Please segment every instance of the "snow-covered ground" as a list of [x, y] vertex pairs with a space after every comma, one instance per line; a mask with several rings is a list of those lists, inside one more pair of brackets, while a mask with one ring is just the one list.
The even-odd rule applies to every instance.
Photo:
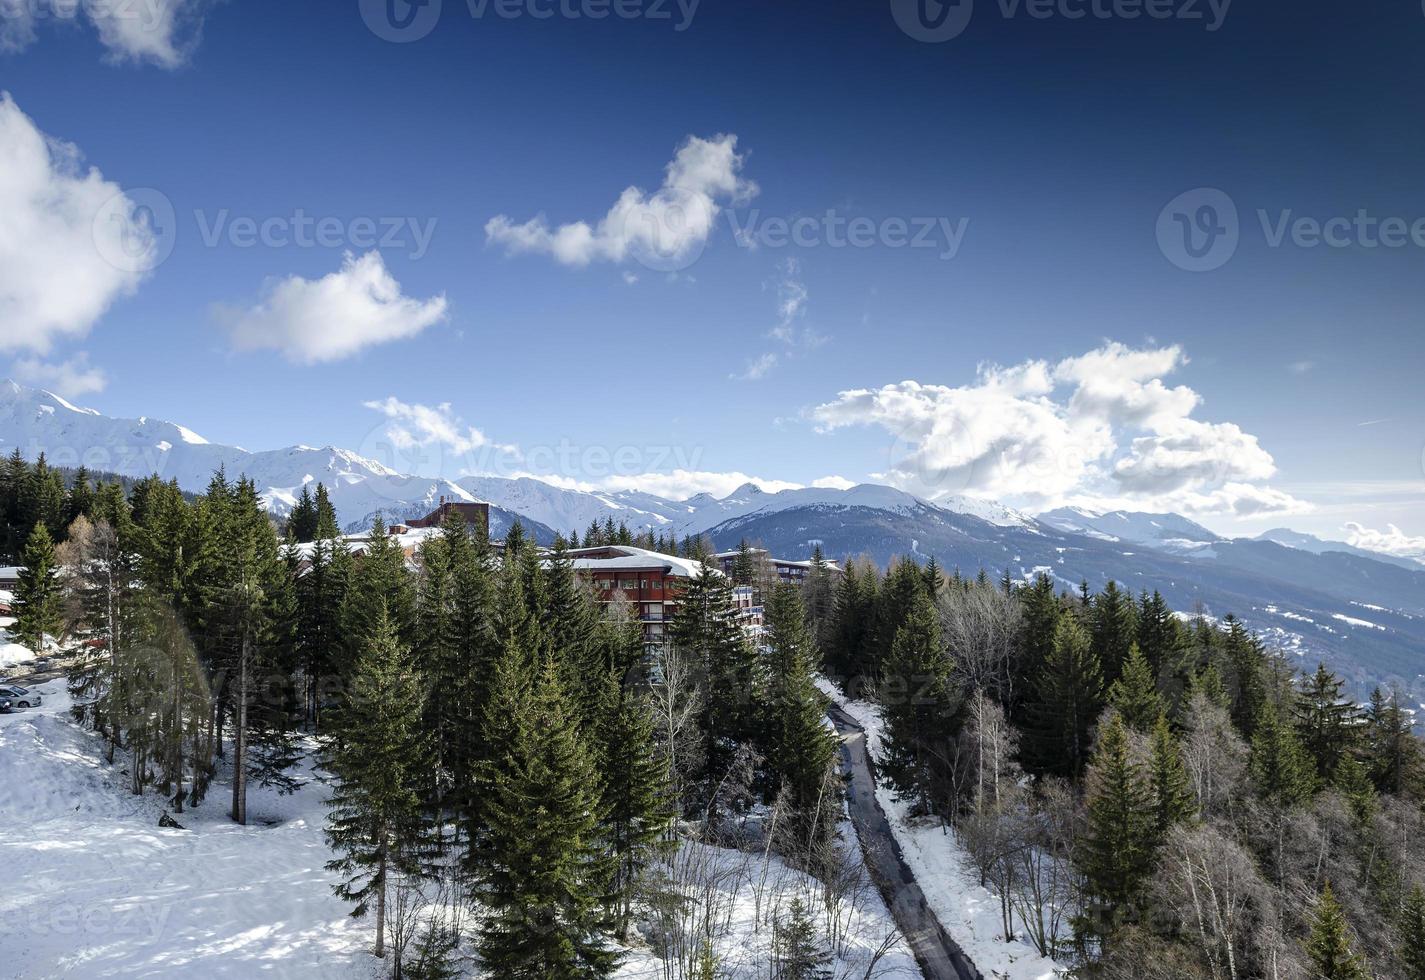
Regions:
[[[988, 890], [976, 883], [966, 854], [950, 831], [936, 822], [912, 819], [907, 814], [908, 806], [896, 800], [889, 789], [877, 783], [877, 799], [886, 814], [904, 858], [938, 920], [984, 976], [1014, 980], [1052, 980], [1068, 968], [1041, 955], [1028, 942], [1004, 940], [998, 900]], [[818, 686], [858, 722], [866, 732], [867, 746], [874, 760], [882, 755], [882, 723], [878, 706], [867, 702], [847, 700], [833, 684], [821, 679]]]
[[[101, 739], [71, 722], [63, 680], [40, 685], [44, 708], [0, 716], [0, 864], [6, 880], [0, 891], [0, 917], [6, 938], [0, 960], [0, 977], [232, 977], [369, 978], [381, 975], [381, 965], [365, 952], [372, 938], [372, 922], [349, 918], [349, 907], [332, 895], [334, 876], [323, 867], [332, 856], [323, 839], [326, 787], [313, 780], [287, 798], [253, 785], [249, 794], [250, 825], [240, 828], [226, 818], [228, 784], [218, 781], [203, 806], [176, 816], [184, 830], [158, 828], [162, 802], [152, 793], [136, 798], [128, 792], [121, 754], [113, 768], [103, 762]], [[812, 881], [773, 858], [764, 866], [761, 856], [690, 845], [687, 858], [715, 872], [716, 946], [726, 976], [746, 980], [765, 975], [771, 936], [768, 901], [815, 893]], [[837, 965], [837, 977], [863, 977], [873, 950], [894, 926], [878, 894], [870, 887], [860, 891]], [[875, 976], [891, 980], [920, 976], [903, 941], [880, 961]], [[632, 950], [617, 976], [622, 980], [662, 978], [662, 964], [646, 950]]]

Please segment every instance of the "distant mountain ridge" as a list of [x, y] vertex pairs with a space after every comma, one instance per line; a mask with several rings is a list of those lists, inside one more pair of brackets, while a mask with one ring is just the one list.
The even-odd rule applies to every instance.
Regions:
[[1219, 616], [1232, 611], [1278, 646], [1306, 657], [1324, 656], [1357, 686], [1391, 679], [1425, 692], [1425, 569], [1403, 560], [1287, 531], [1269, 532], [1260, 539], [1227, 539], [1180, 515], [1062, 508], [1034, 518], [992, 502], [957, 498], [931, 502], [891, 487], [863, 484], [844, 489], [816, 487], [769, 492], [750, 482], [721, 497], [705, 493], [678, 501], [643, 492], [567, 489], [532, 478], [464, 477], [456, 481], [404, 475], [349, 450], [300, 446], [262, 452], [214, 444], [181, 425], [151, 418], [112, 419], [44, 391], [8, 382], [0, 384], [0, 452], [18, 448], [30, 460], [43, 451], [56, 466], [75, 466], [140, 478], [156, 472], [188, 491], [202, 492], [216, 468], [252, 479], [269, 511], [280, 518], [289, 512], [305, 483], [323, 482], [346, 529], [364, 528], [378, 512], [393, 520], [423, 515], [444, 499], [489, 501], [495, 536], [519, 520], [540, 543], [610, 518], [632, 530], [676, 535], [707, 534], [721, 548], [747, 537], [788, 558], [807, 557], [818, 544], [833, 559], [864, 554], [883, 565], [898, 556], [936, 557], [943, 567], [1023, 579], [1044, 571], [1067, 591], [1085, 580], [1096, 589], [1112, 578], [1132, 590], [1160, 589], [1176, 608]]

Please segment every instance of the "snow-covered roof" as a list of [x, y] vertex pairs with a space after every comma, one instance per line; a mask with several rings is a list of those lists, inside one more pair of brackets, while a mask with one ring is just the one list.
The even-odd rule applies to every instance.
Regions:
[[[613, 545], [574, 550], [570, 552], [571, 563], [576, 570], [627, 569], [662, 567], [675, 576], [691, 578], [698, 575], [701, 567], [700, 563], [693, 560], [626, 545]], [[612, 556], [604, 557], [586, 554], [590, 552], [611, 552]], [[718, 569], [712, 569], [715, 574], [722, 574]]]

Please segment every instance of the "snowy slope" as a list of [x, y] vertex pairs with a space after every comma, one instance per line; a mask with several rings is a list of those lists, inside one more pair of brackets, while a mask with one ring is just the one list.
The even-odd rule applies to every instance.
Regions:
[[1106, 541], [1139, 544], [1172, 551], [1191, 552], [1219, 540], [1219, 536], [1197, 523], [1178, 514], [1118, 511], [1098, 512], [1082, 508], [1066, 507], [1038, 514], [1037, 519], [1042, 523], [1064, 532], [1084, 535]]
[[1325, 540], [1316, 536], [1283, 528], [1274, 528], [1258, 535], [1256, 540], [1273, 542], [1288, 547], [1320, 555], [1330, 552], [1339, 552], [1384, 562], [1417, 571], [1425, 566], [1425, 560], [1402, 557], [1369, 550], [1338, 541]]
[[[368, 952], [373, 920], [355, 920], [331, 891], [337, 877], [324, 866], [334, 856], [322, 838], [328, 791], [305, 766], [306, 784], [293, 795], [282, 798], [255, 785], [249, 788], [250, 825], [240, 828], [224, 816], [229, 784], [221, 773], [204, 805], [177, 816], [184, 830], [158, 828], [162, 804], [155, 793], [136, 797], [127, 792], [122, 753], [115, 767], [103, 763], [100, 738], [68, 720], [69, 699], [61, 681], [40, 685], [46, 705], [38, 710], [0, 716], [0, 859], [6, 872], [0, 907], [5, 937], [0, 977], [291, 978], [329, 980], [385, 976]], [[815, 908], [815, 882], [772, 857], [764, 866], [762, 856], [690, 844], [682, 858], [706, 869], [708, 886], [696, 895], [716, 911], [714, 944], [727, 979], [764, 978], [771, 937], [771, 906], [800, 896]], [[861, 889], [834, 966], [840, 976], [864, 976], [880, 940], [893, 928], [890, 914], [868, 883]], [[614, 980], [642, 980], [664, 976], [663, 965], [645, 949], [629, 951]], [[881, 980], [911, 980], [920, 974], [902, 941], [878, 963]]]

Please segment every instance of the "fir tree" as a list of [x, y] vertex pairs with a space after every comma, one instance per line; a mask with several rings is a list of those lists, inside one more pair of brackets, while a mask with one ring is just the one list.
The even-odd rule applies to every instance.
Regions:
[[1314, 968], [1314, 976], [1320, 980], [1369, 980], [1370, 975], [1362, 959], [1353, 952], [1350, 945], [1349, 930], [1344, 914], [1328, 882], [1324, 886], [1313, 911], [1310, 935], [1306, 944], [1306, 950]]
[[764, 664], [736, 621], [730, 581], [704, 564], [682, 590], [670, 632], [672, 642], [697, 665], [703, 678], [703, 732], [706, 740], [704, 783], [709, 788], [723, 777], [741, 746], [752, 747], [763, 743], [759, 706], [766, 690]]
[[330, 502], [327, 490], [323, 484], [319, 482], [316, 489], [314, 502], [315, 518], [314, 539], [332, 539], [340, 536], [340, 529], [335, 511]]
[[1137, 638], [1138, 627], [1135, 608], [1131, 595], [1120, 590], [1115, 582], [1110, 580], [1102, 592], [1092, 599], [1090, 621], [1093, 650], [1101, 665], [1106, 682], [1111, 683], [1118, 679], [1128, 659], [1131, 649]]
[[1340, 696], [1343, 682], [1320, 663], [1315, 673], [1302, 679], [1294, 704], [1296, 731], [1303, 747], [1314, 762], [1318, 777], [1324, 782], [1332, 781], [1340, 761], [1353, 751], [1357, 722], [1356, 708]]
[[1419, 788], [1422, 765], [1422, 752], [1419, 740], [1414, 736], [1412, 715], [1402, 706], [1400, 692], [1394, 691], [1387, 697], [1377, 688], [1372, 694], [1365, 716], [1364, 733], [1364, 747], [1365, 761], [1371, 778], [1378, 790], [1398, 795], [1414, 794]]
[[1166, 708], [1158, 692], [1151, 666], [1134, 643], [1130, 648], [1119, 678], [1111, 684], [1107, 700], [1119, 713], [1125, 724], [1135, 731], [1146, 733], [1156, 722]]
[[1410, 893], [1403, 908], [1398, 929], [1398, 951], [1405, 980], [1425, 980], [1425, 891], [1418, 884]]
[[899, 797], [914, 799], [920, 812], [929, 812], [937, 805], [948, 805], [953, 761], [950, 749], [958, 729], [960, 698], [952, 677], [952, 662], [942, 646], [938, 617], [925, 589], [916, 590], [906, 620], [897, 633], [883, 668], [879, 690], [885, 727], [885, 755], [878, 765]]
[[[667, 769], [659, 753], [655, 737], [654, 720], [646, 700], [630, 689], [618, 671], [610, 671], [604, 680], [597, 728], [598, 769], [602, 775], [603, 844], [609, 849], [614, 871], [610, 885], [615, 935], [625, 936], [632, 916], [634, 898], [646, 868], [666, 844], [666, 835], [672, 820]], [[632, 623], [633, 642], [641, 645], [641, 628]]]
[[1251, 739], [1266, 696], [1263, 674], [1265, 663], [1265, 654], [1258, 639], [1247, 631], [1240, 621], [1230, 614], [1223, 619], [1228, 629], [1222, 641], [1231, 698], [1231, 713], [1234, 722], [1245, 737]]
[[1126, 729], [1115, 717], [1103, 732], [1089, 774], [1087, 827], [1075, 858], [1085, 876], [1087, 891], [1098, 901], [1096, 930], [1105, 936], [1132, 911], [1152, 867], [1154, 834], [1153, 797], [1130, 753]]
[[45, 523], [37, 523], [30, 535], [22, 556], [23, 565], [15, 594], [16, 636], [20, 643], [37, 652], [44, 651], [44, 643], [46, 635], [58, 637], [62, 633], [63, 623], [61, 586], [56, 576], [54, 543]]
[[1072, 613], [1060, 617], [1055, 629], [1053, 648], [1037, 679], [1032, 718], [1035, 756], [1040, 769], [1064, 775], [1076, 775], [1082, 772], [1089, 758], [1091, 729], [1104, 704], [1104, 685], [1102, 672], [1088, 636]]
[[1251, 746], [1250, 773], [1260, 795], [1274, 805], [1285, 809], [1307, 801], [1315, 790], [1315, 774], [1311, 760], [1304, 751], [1293, 729], [1282, 721], [1271, 703], [1265, 701], [1259, 713]]
[[560, 682], [559, 670], [552, 660], [545, 660], [533, 689], [526, 689], [516, 705], [508, 749], [496, 765], [489, 806], [487, 864], [475, 891], [488, 914], [481, 927], [478, 945], [484, 966], [498, 976], [512, 978], [595, 978], [609, 976], [618, 960], [599, 932], [606, 925], [600, 910], [602, 865], [597, 849], [598, 813], [597, 776], [578, 734], [575, 715]]
[[374, 903], [376, 921], [375, 956], [384, 957], [385, 901], [392, 874], [417, 874], [429, 838], [418, 792], [426, 740], [421, 725], [422, 687], [383, 603], [378, 603], [372, 619], [373, 629], [362, 645], [349, 688], [335, 720], [325, 762], [335, 781], [325, 839], [341, 856], [326, 865], [343, 876], [334, 889], [340, 899], [355, 903], [352, 916], [363, 917]]
[[1152, 802], [1155, 838], [1159, 843], [1166, 838], [1167, 831], [1175, 824], [1191, 819], [1195, 815], [1196, 805], [1188, 773], [1177, 743], [1164, 716], [1160, 715], [1154, 725], [1151, 736], [1148, 779]]
[[314, 540], [317, 535], [317, 517], [316, 504], [313, 498], [308, 484], [303, 484], [298, 500], [291, 512], [288, 522], [288, 532], [294, 541], [304, 543]]
[[823, 698], [815, 685], [814, 644], [804, 622], [798, 587], [784, 583], [774, 587], [766, 607], [766, 642], [770, 664], [766, 760], [775, 785], [785, 793], [790, 804], [794, 838], [811, 850], [835, 829], [832, 815], [840, 812], [840, 801], [835, 781], [829, 777], [838, 751], [838, 740], [826, 729]]
[[830, 953], [824, 949], [818, 938], [815, 922], [805, 903], [799, 898], [794, 898], [789, 905], [787, 914], [777, 919], [773, 941], [774, 967], [773, 977], [777, 980], [827, 980], [834, 975], [827, 967], [833, 961]]

